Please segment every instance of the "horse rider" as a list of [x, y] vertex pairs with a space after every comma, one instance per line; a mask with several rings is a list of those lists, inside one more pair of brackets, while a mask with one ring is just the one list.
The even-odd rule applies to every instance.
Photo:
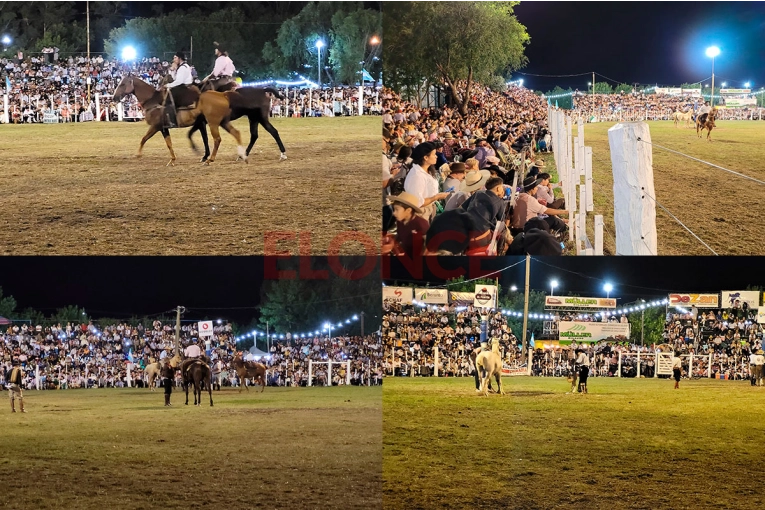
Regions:
[[177, 127], [176, 109], [172, 94], [170, 89], [180, 86], [185, 87], [193, 83], [193, 78], [191, 69], [186, 60], [185, 55], [182, 51], [178, 51], [173, 58], [173, 64], [170, 69], [171, 76], [173, 76], [174, 81], [166, 85], [166, 95], [162, 106], [167, 106], [169, 97], [170, 107], [166, 109], [166, 114], [167, 128], [173, 128]]
[[171, 406], [170, 399], [174, 377], [175, 377], [175, 370], [170, 364], [170, 359], [166, 357], [164, 363], [160, 371], [160, 373], [164, 389], [165, 406]]
[[18, 398], [20, 406], [20, 412], [26, 413], [23, 403], [22, 385], [23, 381], [23, 376], [21, 368], [20, 369], [18, 359], [14, 359], [12, 362], [12, 368], [6, 376], [7, 386], [8, 387], [12, 412], [16, 413], [15, 404], [15, 399]]
[[211, 74], [207, 76], [204, 80], [210, 80], [213, 90], [218, 90], [223, 86], [231, 82], [235, 71], [235, 67], [225, 48], [219, 42], [214, 42], [216, 59], [214, 69]]
[[182, 373], [184, 380], [186, 380], [186, 375], [189, 367], [195, 362], [202, 359], [202, 351], [199, 345], [193, 343], [184, 349], [184, 355], [187, 359], [184, 360], [181, 367]]
[[700, 107], [698, 112], [697, 123], [703, 125], [706, 121], [707, 117], [711, 110], [711, 108], [707, 100], [704, 105]]

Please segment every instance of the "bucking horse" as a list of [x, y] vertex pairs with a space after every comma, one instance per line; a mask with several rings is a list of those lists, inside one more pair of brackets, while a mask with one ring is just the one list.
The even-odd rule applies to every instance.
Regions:
[[698, 116], [696, 120], [696, 129], [698, 138], [702, 138], [703, 133], [704, 129], [707, 129], [707, 141], [711, 141], [710, 137], [712, 129], [716, 127], [715, 120], [717, 108], [712, 108], [708, 114], [703, 114]]
[[[260, 382], [262, 394], [266, 385], [266, 372], [267, 368], [264, 364], [242, 360], [242, 355], [239, 351], [232, 361], [232, 365], [236, 372], [243, 386], [249, 391], [247, 384], [247, 380], [250, 378], [254, 378], [256, 382]], [[239, 390], [241, 393], [241, 385]]]

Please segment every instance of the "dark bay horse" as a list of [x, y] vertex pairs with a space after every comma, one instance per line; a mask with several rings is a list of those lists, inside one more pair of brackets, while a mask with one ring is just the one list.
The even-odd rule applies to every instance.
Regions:
[[213, 406], [212, 391], [212, 372], [210, 366], [198, 359], [190, 365], [183, 377], [183, 382], [186, 393], [186, 400], [185, 405], [188, 405], [188, 395], [189, 387], [193, 382], [194, 390], [194, 406], [201, 406], [202, 383], [204, 382], [208, 390], [210, 398], [210, 405]]
[[[224, 83], [218, 88], [210, 80], [201, 82], [200, 88], [202, 92], [213, 90], [226, 94], [231, 108], [230, 121], [244, 117], [248, 117], [251, 137], [245, 153], [248, 157], [258, 137], [258, 129], [260, 124], [274, 138], [281, 152], [280, 161], [287, 160], [286, 150], [275, 127], [270, 123], [269, 116], [271, 105], [271, 94], [279, 99], [284, 99], [277, 89], [269, 87], [262, 88], [248, 87], [237, 87], [235, 82], [231, 81]], [[206, 161], [210, 154], [204, 120], [195, 123], [187, 135], [192, 146], [196, 150], [192, 136], [196, 131], [200, 131], [205, 147], [205, 154], [201, 160]]]
[[711, 141], [710, 135], [713, 128], [716, 127], [715, 120], [717, 108], [712, 108], [710, 112], [708, 113], [704, 122], [701, 122], [701, 115], [697, 117], [696, 126], [698, 138], [702, 138], [704, 128], [707, 129], [707, 140]]
[[[242, 384], [249, 391], [247, 384], [247, 379], [254, 378], [256, 382], [260, 382], [262, 394], [266, 385], [266, 373], [267, 367], [264, 365], [259, 363], [247, 361], [243, 361], [241, 353], [238, 353], [231, 362]], [[239, 390], [241, 393], [241, 386]]]
[[[203, 115], [206, 122], [210, 124], [210, 129], [215, 141], [214, 149], [207, 163], [214, 161], [221, 141], [218, 128], [222, 127], [236, 139], [239, 156], [247, 163], [247, 156], [242, 145], [239, 131], [234, 128], [230, 119], [230, 106], [225, 94], [212, 91], [201, 92], [194, 85], [180, 89], [170, 89], [178, 109], [177, 118], [179, 128], [196, 125], [197, 119]], [[121, 80], [113, 95], [113, 100], [120, 101], [128, 94], [133, 93], [141, 105], [149, 130], [141, 141], [137, 157], [140, 157], [145, 143], [158, 132], [162, 132], [171, 155], [171, 159], [167, 166], [173, 165], [176, 159], [169, 131], [164, 124], [165, 115], [164, 92], [132, 75], [128, 75]]]

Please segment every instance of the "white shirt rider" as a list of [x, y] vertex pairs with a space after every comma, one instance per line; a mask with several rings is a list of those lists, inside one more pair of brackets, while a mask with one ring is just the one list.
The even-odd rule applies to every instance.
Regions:
[[[193, 79], [191, 69], [186, 62], [181, 62], [175, 72], [170, 71], [174, 78], [173, 82], [168, 84], [166, 88], [173, 88], [179, 85], [189, 85], [193, 83]], [[177, 56], [173, 59], [178, 59], [180, 63], [180, 60]]]
[[184, 351], [184, 355], [188, 358], [196, 358], [200, 357], [202, 353], [200, 347], [195, 344], [190, 344]]
[[708, 114], [711, 110], [710, 106], [705, 104], [699, 108], [699, 115]]

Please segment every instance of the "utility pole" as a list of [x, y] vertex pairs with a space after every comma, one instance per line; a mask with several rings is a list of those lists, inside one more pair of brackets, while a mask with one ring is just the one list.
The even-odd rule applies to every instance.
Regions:
[[181, 314], [185, 312], [185, 307], [181, 306], [178, 306], [177, 309], [176, 325], [175, 332], [175, 355], [179, 357], [180, 347], [180, 326]]
[[[90, 67], [91, 63], [90, 56], [90, 42], [89, 19], [89, 0], [86, 3], [86, 21], [87, 43], [87, 72], [88, 74], [86, 79], [87, 87], [87, 94], [88, 108], [90, 107], [91, 93], [91, 78]], [[98, 112], [95, 113], [98, 114]]]
[[592, 76], [592, 87], [593, 85], [592, 92], [593, 97], [594, 99], [595, 91], [595, 74], [593, 71]]
[[[644, 344], [644, 309], [642, 309], [641, 312], [641, 348]], [[645, 301], [641, 299], [640, 298], [641, 304]]]
[[267, 341], [267, 352], [270, 352], [269, 337], [269, 323], [267, 320], [266, 343]]
[[[523, 323], [522, 346], [522, 357], [526, 356], [528, 347], [527, 340], [528, 309], [529, 301], [529, 291], [530, 269], [530, 256], [526, 255], [526, 267], [525, 290], [525, 295], [524, 312]], [[528, 369], [530, 372], [531, 368], [529, 363]]]
[[360, 320], [361, 332], [361, 336], [364, 337], [364, 321], [365, 313], [363, 310], [360, 314]]

